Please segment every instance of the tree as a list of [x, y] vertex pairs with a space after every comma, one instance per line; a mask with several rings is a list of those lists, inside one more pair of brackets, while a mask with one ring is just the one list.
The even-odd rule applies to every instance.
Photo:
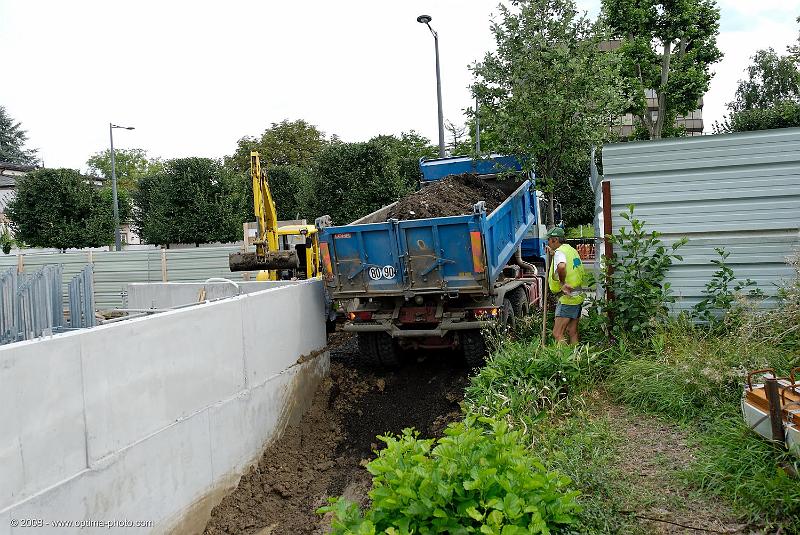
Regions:
[[455, 124], [449, 121], [445, 121], [445, 128], [450, 134], [452, 141], [450, 142], [448, 147], [452, 156], [471, 154], [474, 152], [471, 147], [469, 141], [469, 137], [468, 126]]
[[556, 180], [555, 186], [556, 198], [561, 203], [563, 220], [566, 227], [575, 227], [592, 222], [594, 218], [595, 202], [595, 197], [589, 184], [589, 160], [583, 160], [578, 162], [561, 177]]
[[752, 63], [746, 70], [747, 78], [739, 81], [734, 100], [727, 104], [729, 114], [721, 123], [715, 123], [714, 128], [715, 133], [735, 132], [800, 126], [800, 64], [793, 54], [794, 47], [788, 47], [788, 54], [780, 57], [772, 48], [757, 51], [751, 58]]
[[[591, 146], [610, 138], [610, 120], [621, 112], [614, 56], [600, 52], [599, 46], [602, 36], [585, 15], [578, 15], [573, 0], [531, 0], [526, 2], [512, 1], [512, 8], [500, 5], [501, 21], [491, 25], [498, 51], [487, 53], [483, 61], [474, 65], [472, 69], [477, 79], [473, 87], [481, 105], [481, 127], [487, 129], [500, 151], [526, 157], [525, 166], [535, 168], [538, 187], [552, 193], [557, 180], [565, 178], [577, 162], [587, 162]], [[551, 196], [549, 223], [553, 224], [554, 210]]]
[[336, 224], [346, 224], [398, 199], [410, 190], [399, 173], [399, 168], [391, 153], [379, 142], [374, 140], [366, 143], [341, 143], [327, 147], [320, 154], [311, 177], [311, 187], [315, 194], [315, 200], [312, 212], [319, 215], [329, 214]]
[[[132, 149], [115, 149], [115, 171], [119, 187], [128, 190], [135, 190], [139, 179], [145, 176], [159, 172], [164, 164], [157, 158], [150, 158], [145, 150], [134, 148]], [[106, 149], [91, 156], [86, 162], [90, 173], [103, 177], [110, 181], [112, 178], [110, 149]]]
[[[279, 220], [306, 219], [312, 223], [316, 216], [308, 208], [314, 203], [310, 191], [311, 185], [309, 172], [297, 166], [289, 165], [273, 166], [266, 169], [267, 177]], [[239, 173], [236, 179], [239, 190], [238, 196], [242, 204], [240, 210], [242, 221], [255, 221], [253, 202], [252, 178], [249, 174]]]
[[[796, 63], [800, 64], [800, 33], [797, 40], [797, 44], [788, 46], [787, 51], [792, 58], [793, 58]], [[800, 16], [797, 16], [796, 22], [800, 23]]]
[[33, 165], [37, 163], [36, 149], [25, 149], [24, 146], [27, 140], [27, 135], [26, 131], [22, 129], [20, 123], [13, 120], [8, 114], [4, 106], [0, 106], [0, 161], [10, 162], [9, 163]]
[[243, 204], [242, 193], [235, 176], [217, 161], [211, 159], [193, 157], [166, 161], [163, 170], [156, 174], [143, 177], [139, 180], [138, 188], [133, 194], [134, 205], [133, 216], [134, 227], [142, 238], [148, 243], [163, 245], [173, 243], [195, 243], [231, 242], [239, 239], [244, 220], [241, 208]]
[[800, 71], [796, 62], [790, 55], [779, 56], [774, 49], [770, 48], [765, 50], [759, 50], [751, 59], [752, 63], [747, 69], [748, 79], [739, 81], [734, 102], [728, 103], [728, 107], [731, 112], [755, 109], [765, 109], [784, 101], [800, 102]]
[[[698, 101], [707, 91], [711, 77], [710, 66], [720, 60], [722, 55], [715, 42], [719, 29], [719, 9], [714, 0], [602, 0], [604, 19], [609, 26], [614, 37], [622, 41], [617, 52], [621, 59], [621, 68], [628, 105], [627, 112], [634, 114], [645, 127], [651, 139], [661, 138], [666, 125], [672, 125], [677, 115], [684, 115], [697, 108]], [[659, 112], [655, 119], [648, 108], [647, 90], [654, 90]]]
[[[92, 180], [71, 169], [40, 169], [18, 178], [15, 196], [6, 209], [16, 240], [32, 247], [51, 247], [61, 249], [105, 246], [114, 242], [113, 208], [110, 191], [101, 190], [95, 187]], [[121, 216], [127, 216], [129, 209], [128, 197], [124, 194], [120, 199]]]
[[766, 109], [750, 109], [732, 113], [720, 123], [715, 123], [714, 128], [715, 133], [723, 133], [738, 132], [795, 127], [800, 127], [800, 103], [788, 101], [782, 101]]
[[328, 144], [323, 133], [314, 126], [301, 119], [293, 121], [284, 120], [279, 123], [272, 123], [271, 127], [266, 129], [260, 138], [245, 136], [238, 141], [236, 152], [232, 156], [224, 158], [226, 166], [237, 172], [248, 172], [250, 163], [250, 152], [256, 150], [260, 152], [262, 163], [269, 166], [292, 165], [304, 168], [309, 168], [318, 154]]
[[419, 162], [421, 158], [438, 158], [438, 146], [432, 145], [429, 139], [412, 130], [401, 133], [399, 137], [392, 135], [380, 135], [371, 139], [369, 143], [375, 143], [383, 147], [396, 164], [400, 177], [408, 190], [413, 190], [417, 188], [421, 177]]

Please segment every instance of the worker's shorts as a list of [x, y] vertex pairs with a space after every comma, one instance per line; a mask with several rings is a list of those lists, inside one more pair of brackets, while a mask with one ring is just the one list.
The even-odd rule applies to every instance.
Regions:
[[573, 305], [569, 304], [565, 304], [558, 302], [555, 312], [555, 317], [563, 317], [573, 319], [579, 319], [581, 315], [582, 308], [582, 304], [577, 304]]

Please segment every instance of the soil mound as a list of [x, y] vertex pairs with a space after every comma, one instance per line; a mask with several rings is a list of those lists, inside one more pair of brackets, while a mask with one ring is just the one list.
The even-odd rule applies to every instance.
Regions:
[[485, 201], [487, 214], [496, 208], [506, 199], [506, 195], [498, 188], [485, 182], [474, 174], [464, 174], [446, 178], [436, 183], [426, 186], [419, 191], [402, 198], [387, 214], [386, 220], [391, 219], [409, 220], [464, 215], [472, 213], [473, 205], [479, 201]]
[[425, 437], [440, 436], [445, 426], [461, 417], [459, 405], [468, 379], [467, 371], [452, 355], [440, 354], [410, 362], [396, 370], [382, 372], [360, 368], [356, 337], [338, 333], [330, 337], [331, 372], [316, 391], [312, 406], [299, 424], [288, 428], [280, 438], [267, 447], [259, 463], [243, 475], [236, 489], [215, 508], [204, 531], [204, 535], [315, 535], [330, 532], [330, 515], [323, 517], [314, 512], [327, 503], [327, 497], [342, 495], [363, 505], [369, 502], [368, 493], [372, 478], [363, 466], [383, 444], [375, 436], [386, 432], [399, 433], [404, 427], [416, 427]]

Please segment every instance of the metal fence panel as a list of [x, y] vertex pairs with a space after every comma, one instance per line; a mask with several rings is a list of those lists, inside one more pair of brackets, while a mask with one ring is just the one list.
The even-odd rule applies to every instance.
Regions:
[[[95, 306], [99, 309], [108, 309], [124, 306], [124, 293], [128, 284], [136, 282], [191, 281], [202, 281], [214, 277], [222, 277], [237, 281], [245, 280], [245, 272], [231, 273], [228, 266], [228, 255], [241, 250], [241, 245], [222, 246], [194, 248], [111, 251], [82, 251], [62, 253], [40, 253], [20, 255], [24, 273], [30, 273], [45, 265], [62, 264], [65, 280], [63, 284], [64, 306], [68, 308], [69, 281], [81, 272], [87, 264], [92, 264]], [[18, 266], [19, 258], [15, 255], [0, 255], [0, 270]]]
[[13, 323], [13, 332], [8, 341], [16, 341], [34, 338], [60, 331], [64, 325], [62, 290], [63, 268], [59, 265], [49, 265], [43, 267], [29, 276], [21, 276], [17, 278], [16, 299]]
[[17, 306], [17, 271], [15, 267], [6, 270], [0, 274], [0, 344], [8, 343], [15, 340], [16, 336], [15, 323], [14, 319], [16, 314]]
[[91, 264], [87, 266], [69, 282], [69, 315], [71, 328], [83, 328], [92, 327], [96, 324], [95, 319], [93, 272]]
[[[685, 236], [690, 242], [679, 251], [685, 259], [671, 268], [668, 277], [678, 301], [677, 310], [689, 308], [702, 298], [702, 291], [717, 268], [709, 261], [716, 257], [715, 246], [731, 252], [728, 262], [739, 279], [754, 279], [767, 295], [774, 296], [778, 286], [789, 281], [794, 273], [786, 261], [800, 249], [800, 128], [606, 145], [602, 152], [605, 179], [610, 180], [614, 231], [628, 223], [618, 215], [630, 204], [635, 204], [635, 216], [647, 222], [647, 229], [661, 231], [665, 242], [671, 243]], [[599, 195], [596, 213], [601, 211]]]

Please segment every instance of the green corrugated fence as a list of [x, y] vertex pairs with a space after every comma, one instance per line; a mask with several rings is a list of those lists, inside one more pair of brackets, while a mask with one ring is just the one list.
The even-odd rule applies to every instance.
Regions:
[[135, 282], [181, 282], [202, 281], [214, 277], [222, 277], [237, 281], [245, 280], [246, 273], [231, 273], [228, 267], [228, 255], [241, 250], [241, 245], [179, 249], [164, 249], [115, 251], [82, 251], [62, 253], [36, 253], [16, 255], [0, 255], [0, 271], [16, 266], [21, 273], [31, 273], [48, 264], [59, 264], [63, 266], [64, 291], [66, 296], [68, 282], [88, 264], [93, 265], [96, 308], [101, 310], [124, 306], [123, 297], [127, 284]]

